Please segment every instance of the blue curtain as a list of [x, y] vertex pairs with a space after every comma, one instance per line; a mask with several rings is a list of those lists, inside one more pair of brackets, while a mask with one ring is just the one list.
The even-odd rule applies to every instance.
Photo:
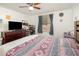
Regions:
[[39, 16], [38, 28], [38, 33], [42, 33], [42, 16]]
[[49, 34], [52, 35], [53, 35], [53, 14], [50, 14], [49, 16], [51, 24], [50, 25], [50, 30]]

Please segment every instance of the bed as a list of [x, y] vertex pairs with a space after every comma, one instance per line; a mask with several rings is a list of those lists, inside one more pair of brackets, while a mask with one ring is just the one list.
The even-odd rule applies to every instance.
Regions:
[[5, 44], [1, 46], [0, 47], [0, 55], [3, 56], [79, 56], [79, 49], [76, 45], [76, 41], [75, 43], [74, 39], [66, 38], [61, 38], [57, 39], [50, 35], [47, 35], [42, 34], [38, 35], [33, 35], [19, 39], [20, 40], [16, 40], [12, 42]]

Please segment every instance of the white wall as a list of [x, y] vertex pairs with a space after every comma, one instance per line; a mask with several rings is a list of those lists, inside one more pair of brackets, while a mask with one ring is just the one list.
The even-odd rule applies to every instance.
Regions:
[[34, 25], [37, 23], [36, 17], [32, 15], [27, 15], [26, 13], [26, 15], [19, 12], [17, 12], [13, 10], [2, 7], [0, 7], [0, 19], [3, 19], [2, 24], [0, 22], [0, 38], [1, 36], [1, 32], [3, 31], [7, 31], [8, 30], [8, 20], [6, 18], [5, 17], [6, 15], [10, 15], [12, 17], [11, 20], [9, 20], [10, 21], [15, 21], [22, 22], [22, 20], [28, 21], [29, 24]]
[[22, 22], [22, 20], [27, 20], [29, 24], [33, 25], [34, 23], [35, 25], [34, 21], [35, 23], [34, 18], [34, 17], [30, 15], [27, 15], [26, 13], [26, 15], [19, 12], [17, 12], [13, 10], [1, 7], [0, 8], [0, 18], [4, 19], [3, 20], [3, 25], [4, 25], [2, 30], [4, 30], [2, 31], [8, 30], [8, 20], [6, 20], [5, 16], [7, 15], [11, 15], [12, 17], [10, 21], [17, 21]]
[[78, 5], [74, 7], [73, 10], [73, 20], [75, 21], [79, 20], [79, 5]]
[[[4, 29], [5, 28], [6, 31], [8, 28], [7, 26], [9, 25], [6, 25], [7, 24], [7, 20], [5, 18], [6, 15], [11, 15], [12, 16], [12, 20], [17, 21], [27, 20], [29, 23], [29, 24], [37, 26], [36, 27], [36, 32], [37, 34], [38, 24], [38, 20], [39, 22], [38, 17], [40, 15], [50, 14], [53, 13], [54, 15], [53, 21], [54, 29], [54, 36], [60, 38], [58, 37], [63, 37], [63, 33], [65, 32], [74, 30], [74, 20], [77, 20], [75, 19], [79, 20], [79, 7], [77, 6], [72, 9], [68, 9], [61, 11], [51, 12], [37, 15], [26, 15], [28, 14], [25, 15], [21, 13], [17, 12], [13, 10], [8, 9], [1, 7], [0, 8], [0, 18], [4, 19], [3, 20], [3, 22], [5, 25]], [[59, 13], [62, 12], [64, 13], [64, 16], [63, 17], [59, 17]], [[60, 22], [60, 20], [61, 19], [64, 21]]]
[[[74, 25], [72, 17], [73, 16], [72, 13], [72, 9], [67, 9], [69, 10], [66, 10], [54, 12], [53, 24], [54, 26], [54, 36], [58, 38], [64, 37], [63, 36], [65, 31], [66, 32], [74, 30]], [[62, 12], [64, 13], [64, 16], [63, 17], [59, 17], [59, 13]], [[62, 22], [60, 22], [60, 19], [62, 19]]]
[[23, 20], [27, 20], [27, 19], [26, 15], [20, 13], [15, 11], [11, 10], [1, 7], [0, 8], [0, 16], [3, 20], [3, 27], [2, 31], [6, 30], [4, 31], [8, 30], [8, 20], [4, 17], [7, 15], [11, 15], [12, 17], [10, 21], [17, 21], [21, 22]]
[[[74, 29], [74, 25], [72, 17], [73, 16], [72, 13], [73, 13], [72, 9], [66, 9], [68, 10], [59, 11], [47, 13], [46, 14], [49, 14], [53, 13], [54, 17], [53, 15], [53, 20], [54, 32], [54, 36], [57, 38], [59, 38], [63, 37], [64, 32], [72, 31]], [[63, 17], [59, 17], [59, 13], [62, 12], [64, 13], [64, 16]], [[64, 21], [60, 22], [60, 20], [61, 19]], [[41, 15], [45, 15], [45, 14], [41, 14]], [[38, 16], [39, 16], [39, 15], [38, 14]], [[37, 24], [37, 26], [38, 26], [38, 25]]]
[[38, 23], [39, 19], [38, 21], [38, 15], [32, 15], [30, 16], [29, 17], [29, 21], [28, 19], [29, 24], [34, 25], [35, 25], [35, 32], [37, 35]]

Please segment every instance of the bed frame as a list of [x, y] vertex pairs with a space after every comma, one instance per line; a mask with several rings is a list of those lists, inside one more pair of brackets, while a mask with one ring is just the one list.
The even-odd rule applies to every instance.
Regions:
[[4, 36], [2, 42], [2, 44], [4, 44], [18, 39], [26, 36], [27, 33], [26, 30], [16, 30], [14, 31], [8, 32], [4, 32]]

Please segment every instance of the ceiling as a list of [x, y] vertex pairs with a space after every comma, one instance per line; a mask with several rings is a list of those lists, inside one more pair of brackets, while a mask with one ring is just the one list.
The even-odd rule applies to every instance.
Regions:
[[74, 7], [75, 5], [79, 5], [75, 3], [41, 3], [40, 6], [41, 9], [40, 10], [34, 9], [33, 11], [29, 11], [28, 8], [29, 7], [23, 8], [19, 8], [19, 6], [26, 5], [26, 3], [0, 3], [0, 6], [3, 7], [17, 11], [25, 14], [34, 14], [32, 15], [37, 14], [46, 13], [50, 12], [57, 11], [65, 9], [68, 9]]

